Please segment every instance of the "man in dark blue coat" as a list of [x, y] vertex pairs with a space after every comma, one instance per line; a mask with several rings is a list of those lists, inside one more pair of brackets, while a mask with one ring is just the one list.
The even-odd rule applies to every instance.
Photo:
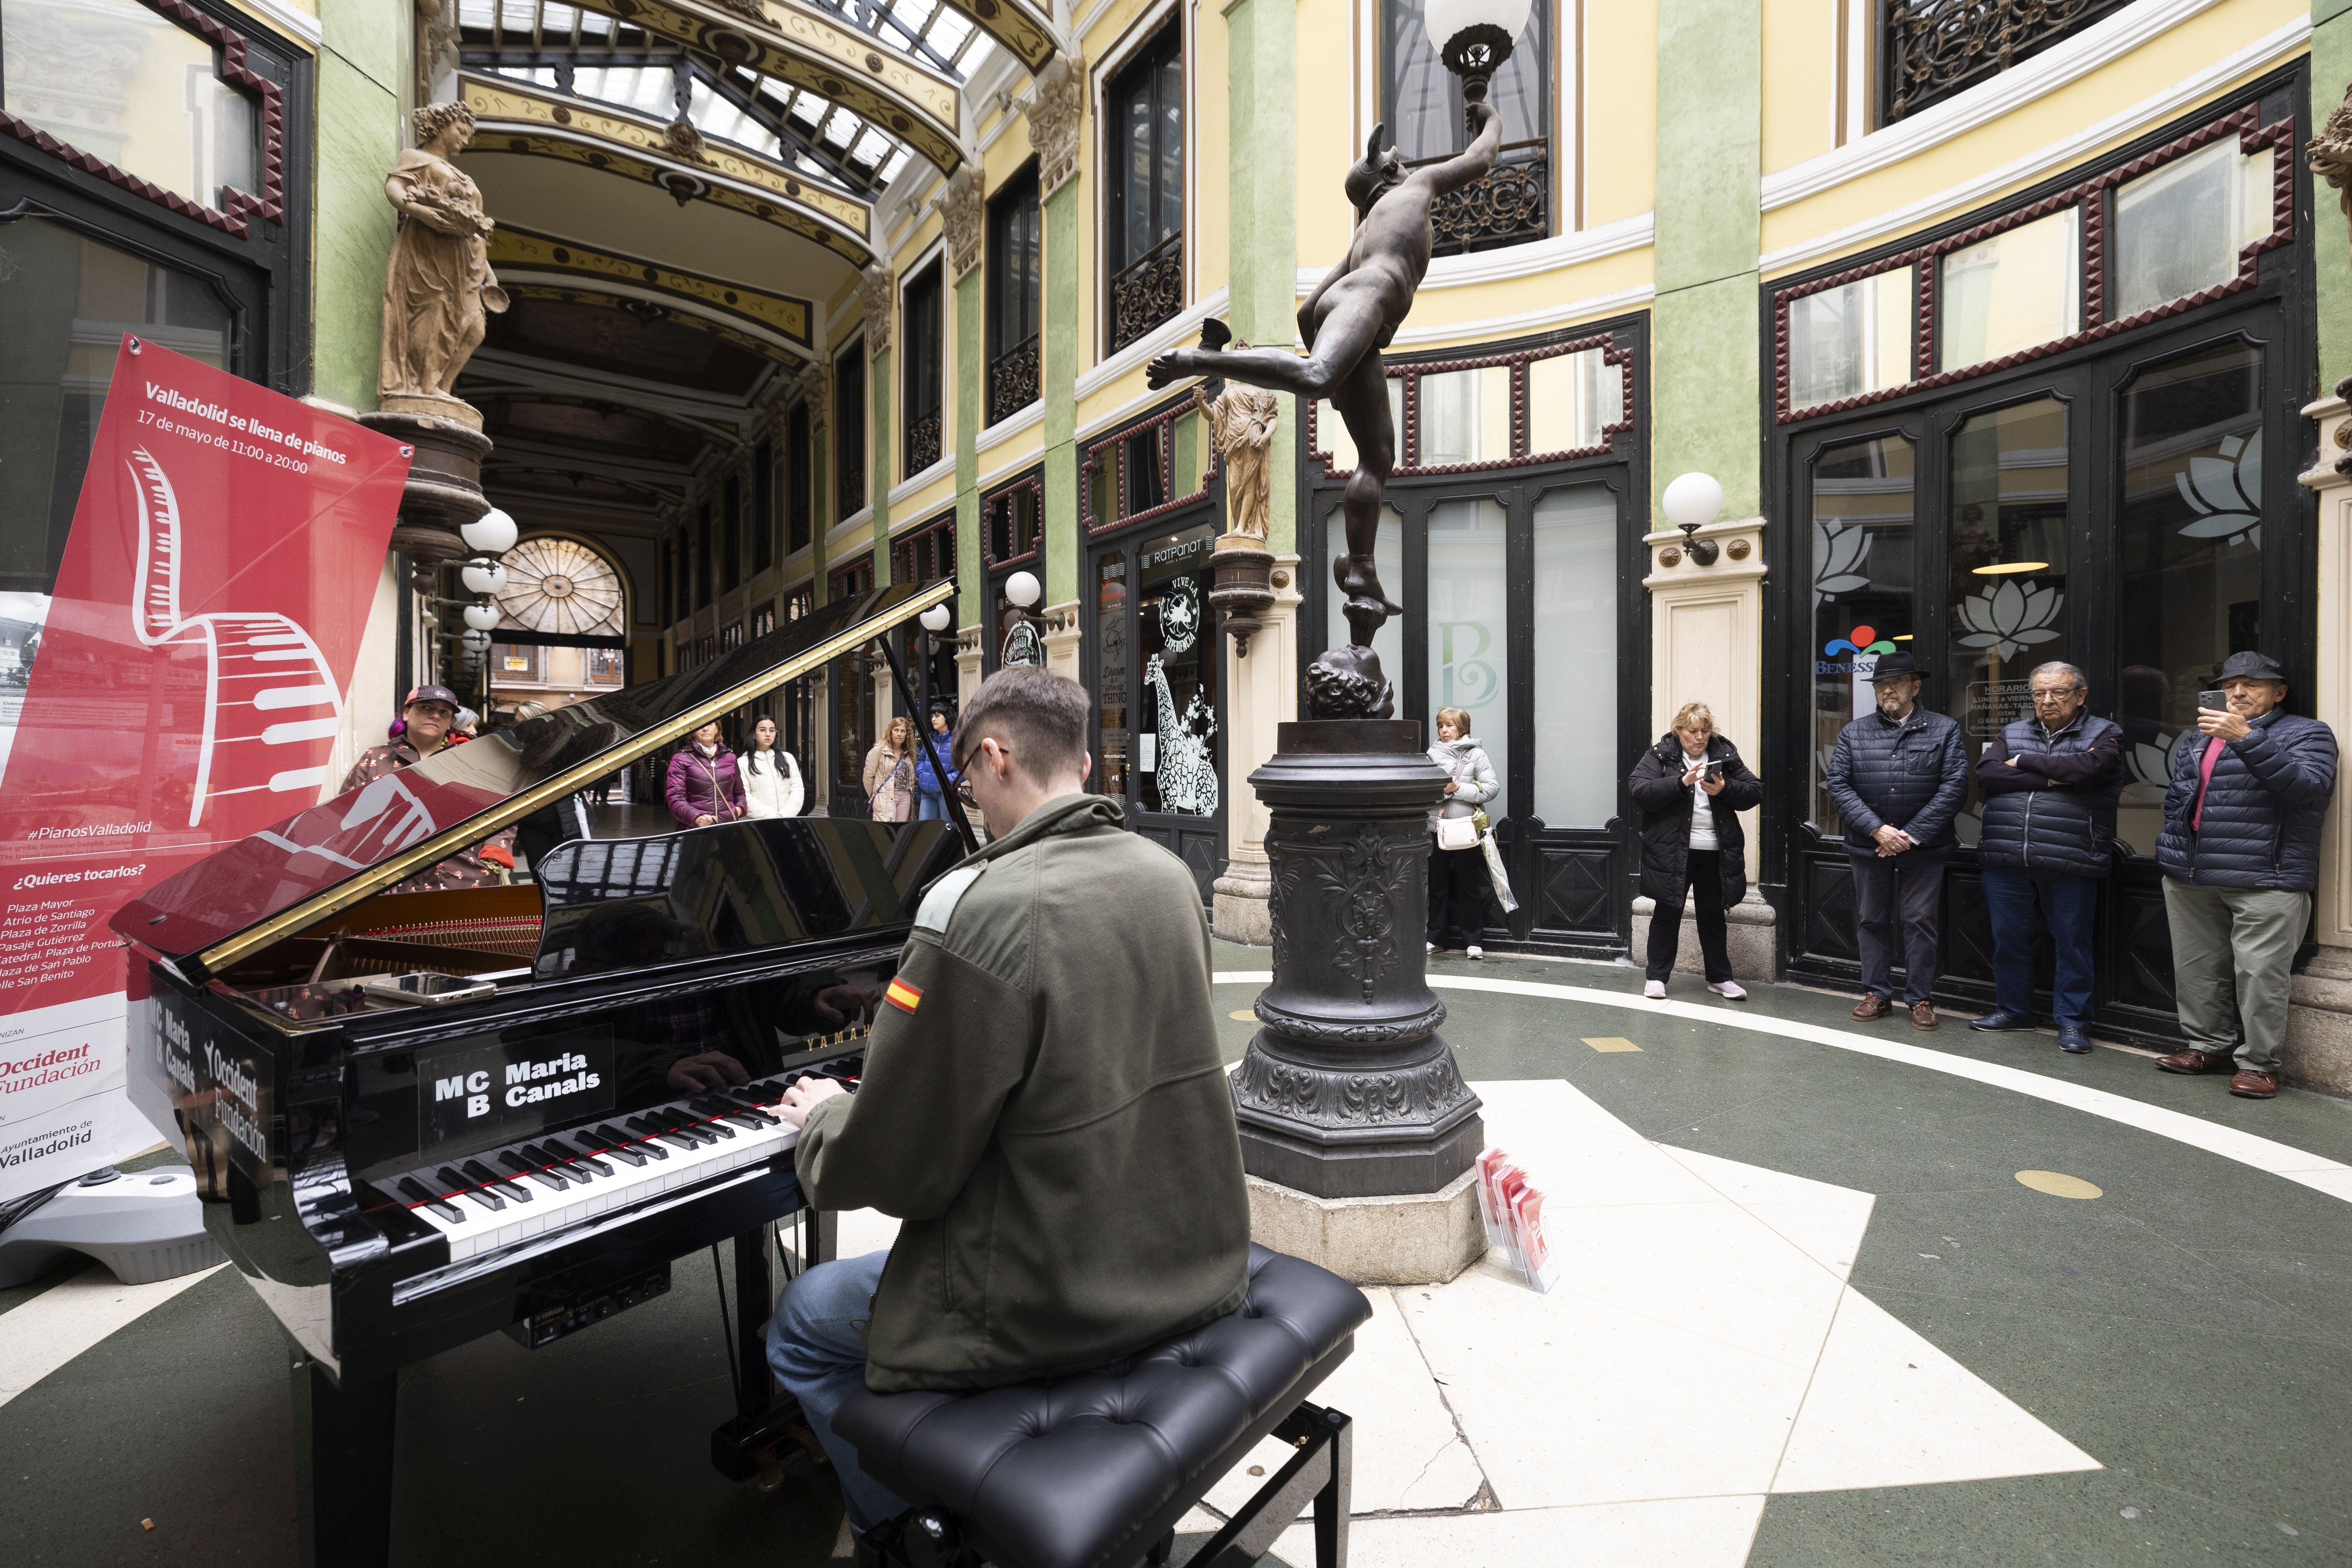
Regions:
[[2033, 945], [2037, 905], [2056, 950], [2053, 1002], [2060, 1047], [2072, 1054], [2088, 1053], [2093, 1001], [2093, 938], [2098, 888], [2111, 868], [2116, 804], [2126, 773], [2118, 725], [2086, 712], [2087, 682], [2078, 668], [2053, 661], [2032, 670], [2029, 684], [2035, 716], [2013, 721], [1990, 740], [1976, 766], [1976, 778], [1985, 799], [1978, 854], [1995, 944], [1996, 1010], [1969, 1026], [1986, 1032], [2032, 1028]]
[[1905, 1001], [1916, 1028], [1933, 1031], [1938, 1023], [1929, 998], [1937, 974], [1943, 869], [1956, 837], [1951, 825], [1967, 792], [1967, 757], [1959, 727], [1950, 717], [1918, 707], [1922, 671], [1908, 652], [1880, 655], [1872, 676], [1876, 709], [1840, 731], [1823, 784], [1837, 811], [1856, 887], [1859, 955], [1865, 994], [1852, 1013], [1856, 1020], [1875, 1020], [1892, 1013], [1892, 931], [1899, 909], [1905, 964]]
[[2230, 1091], [2251, 1100], [2274, 1097], [2288, 1015], [2291, 963], [2309, 924], [2324, 816], [2335, 784], [2336, 745], [2326, 723], [2283, 710], [2287, 687], [2284, 668], [2265, 655], [2242, 651], [2230, 655], [2217, 681], [2227, 709], [2199, 708], [2198, 729], [2177, 751], [2158, 846], [2173, 951], [2176, 1006], [2188, 1048], [2159, 1059], [2158, 1068], [2175, 1073], [2233, 1072]]

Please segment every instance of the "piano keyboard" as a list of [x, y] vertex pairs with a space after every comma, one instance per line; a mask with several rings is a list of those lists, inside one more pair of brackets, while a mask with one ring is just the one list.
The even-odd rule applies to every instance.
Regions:
[[845, 1071], [820, 1069], [703, 1094], [457, 1159], [377, 1184], [425, 1224], [446, 1237], [453, 1264], [770, 1161], [797, 1145], [798, 1131], [772, 1111], [791, 1082], [810, 1075], [835, 1078], [854, 1089], [856, 1078]]

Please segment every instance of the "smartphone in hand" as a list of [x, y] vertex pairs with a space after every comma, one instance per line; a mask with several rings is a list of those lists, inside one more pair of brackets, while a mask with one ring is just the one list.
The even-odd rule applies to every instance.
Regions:
[[2219, 711], [2228, 711], [2228, 704], [2226, 693], [2219, 689], [2203, 689], [2197, 694], [2197, 705], [2199, 709]]

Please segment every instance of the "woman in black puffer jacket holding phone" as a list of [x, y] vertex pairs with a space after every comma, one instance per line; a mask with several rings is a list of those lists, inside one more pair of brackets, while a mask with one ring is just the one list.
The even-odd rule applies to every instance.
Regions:
[[1763, 786], [1727, 740], [1714, 732], [1712, 712], [1704, 703], [1689, 702], [1676, 711], [1672, 730], [1636, 761], [1629, 778], [1629, 793], [1643, 813], [1641, 891], [1654, 901], [1647, 947], [1644, 994], [1662, 999], [1675, 961], [1686, 891], [1693, 894], [1708, 989], [1732, 1001], [1745, 998], [1728, 960], [1726, 910], [1745, 897], [1744, 831], [1736, 813], [1761, 805]]

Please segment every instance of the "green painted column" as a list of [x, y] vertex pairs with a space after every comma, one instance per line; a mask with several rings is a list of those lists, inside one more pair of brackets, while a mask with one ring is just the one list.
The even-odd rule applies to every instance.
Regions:
[[[2314, 258], [2320, 388], [2324, 395], [2352, 373], [2352, 244], [2347, 244], [2347, 227], [2336, 191], [2316, 181], [2314, 219], [2317, 232]], [[2311, 112], [2315, 125], [2322, 123], [2340, 102], [2352, 78], [2352, 0], [2313, 0], [2312, 16], [2315, 26], [2311, 42]]]
[[1075, 440], [1076, 404], [1075, 381], [1079, 333], [1078, 308], [1077, 232], [1080, 177], [1072, 176], [1044, 202], [1045, 293], [1041, 346], [1045, 437], [1045, 600], [1040, 608], [1068, 603], [1077, 596], [1080, 550], [1077, 470]]
[[981, 626], [985, 614], [981, 545], [981, 521], [976, 437], [982, 422], [982, 272], [976, 266], [954, 284], [956, 470], [956, 565], [959, 585], [958, 626], [962, 630]]
[[[1296, 0], [1240, 0], [1226, 10], [1229, 68], [1229, 323], [1236, 336], [1256, 345], [1287, 347], [1297, 339], [1297, 149], [1295, 74], [1297, 58]], [[1283, 393], [1283, 426], [1291, 434], [1270, 446], [1269, 548], [1278, 555], [1297, 552], [1297, 454], [1304, 423], [1295, 397]]]
[[1700, 469], [1715, 476], [1724, 487], [1726, 520], [1761, 513], [1759, 298], [1760, 213], [1761, 8], [1752, 0], [1660, 0], [1656, 77], [1658, 132], [1652, 414], [1654, 494], [1680, 473]]
[[875, 586], [886, 586], [889, 582], [889, 492], [891, 473], [890, 399], [892, 353], [888, 349], [871, 356], [869, 363], [870, 399], [871, 474], [869, 494], [872, 510], [872, 529]]
[[402, 86], [410, 77], [408, 8], [374, 0], [324, 0], [320, 9], [323, 40], [317, 64], [315, 237], [311, 392], [326, 401], [362, 411], [375, 408], [383, 280], [394, 234], [394, 213], [383, 195], [383, 181], [405, 141]]

